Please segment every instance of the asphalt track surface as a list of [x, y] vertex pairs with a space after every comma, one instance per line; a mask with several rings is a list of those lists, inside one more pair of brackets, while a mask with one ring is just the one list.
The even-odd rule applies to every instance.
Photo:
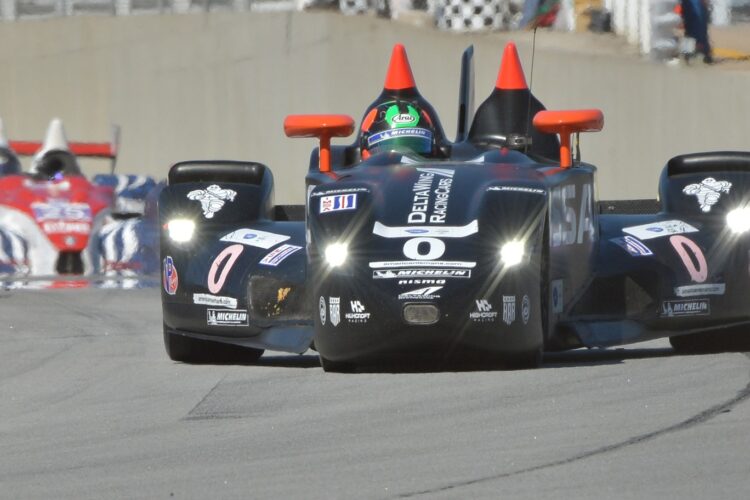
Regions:
[[520, 371], [454, 371], [418, 370], [402, 373], [325, 374], [313, 352], [298, 357], [266, 352], [258, 365], [186, 365], [169, 361], [163, 350], [158, 289], [124, 290], [0, 291], [0, 497], [10, 499], [49, 498], [77, 499], [128, 498], [576, 498], [748, 498], [750, 480], [750, 361], [744, 353], [678, 357], [663, 340], [620, 349], [581, 351], [546, 356], [543, 369]]

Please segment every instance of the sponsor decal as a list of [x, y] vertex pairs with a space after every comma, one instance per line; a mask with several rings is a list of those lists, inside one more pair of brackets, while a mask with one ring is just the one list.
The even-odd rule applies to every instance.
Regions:
[[319, 213], [321, 214], [333, 212], [337, 211], [352, 210], [356, 209], [357, 205], [357, 194], [342, 194], [340, 195], [324, 196], [320, 198], [320, 204]]
[[[244, 249], [242, 245], [236, 244], [225, 248], [214, 260], [210, 268], [207, 280], [208, 289], [211, 293], [216, 294], [223, 288], [225, 281], [235, 262]], [[217, 279], [217, 274], [221, 267], [221, 271]]]
[[22, 182], [24, 187], [33, 191], [40, 192], [44, 192], [52, 196], [59, 196], [60, 192], [69, 191], [71, 187], [71, 183], [67, 180], [52, 182], [45, 182], [41, 183], [30, 179], [26, 179]]
[[115, 199], [115, 206], [114, 211], [118, 213], [139, 214], [143, 214], [145, 207], [145, 200], [138, 199], [126, 198], [119, 196]]
[[321, 324], [323, 327], [326, 323], [326, 303], [325, 299], [322, 295], [319, 299], [319, 313]]
[[340, 297], [329, 297], [329, 312], [331, 324], [335, 327], [340, 323]]
[[451, 169], [440, 168], [426, 167], [416, 168], [417, 171], [425, 173], [431, 173], [431, 174], [449, 178], [453, 178], [455, 171]]
[[267, 232], [254, 229], [239, 229], [228, 234], [222, 237], [219, 241], [238, 243], [245, 245], [268, 249], [291, 238], [290, 236]]
[[[446, 218], [449, 199], [455, 171], [450, 169], [432, 168], [416, 168], [420, 175], [412, 187], [413, 197], [411, 210], [407, 217], [407, 224], [444, 224]], [[436, 176], [438, 177], [437, 185], [433, 191], [433, 186]]]
[[163, 263], [163, 286], [166, 293], [170, 295], [175, 295], [178, 288], [178, 274], [171, 256], [165, 256]]
[[440, 295], [435, 295], [435, 293], [442, 289], [442, 286], [431, 286], [413, 290], [399, 294], [398, 298], [399, 300], [410, 299], [433, 299], [440, 298]]
[[551, 295], [552, 313], [562, 313], [564, 309], [564, 296], [563, 294], [564, 284], [563, 280], [553, 280], [550, 285]]
[[416, 137], [423, 138], [430, 141], [432, 140], [432, 132], [426, 129], [411, 127], [407, 128], [402, 128], [390, 129], [370, 135], [367, 139], [368, 147], [371, 147], [383, 141], [398, 137]]
[[515, 320], [515, 316], [516, 306], [515, 308], [516, 296], [508, 296], [502, 295], [503, 303], [503, 320], [507, 325], [511, 325]]
[[522, 299], [522, 321], [525, 326], [528, 322], [530, 318], [530, 301], [528, 296], [524, 295]]
[[717, 203], [721, 197], [721, 193], [729, 193], [732, 185], [729, 181], [718, 181], [710, 176], [699, 183], [689, 184], [683, 190], [683, 194], [696, 196], [699, 205], [702, 212], [707, 213], [711, 212], [711, 207]]
[[581, 185], [580, 200], [577, 191], [578, 187], [573, 184], [555, 187], [551, 192], [550, 203], [551, 207], [550, 214], [551, 247], [556, 247], [594, 241], [596, 237], [596, 229], [594, 224], [593, 205], [593, 189], [591, 184], [585, 184]]
[[270, 266], [277, 266], [290, 255], [303, 248], [302, 247], [289, 244], [285, 244], [278, 247], [267, 254], [259, 261], [260, 264]]
[[646, 240], [666, 236], [686, 233], [697, 232], [698, 229], [680, 220], [668, 220], [647, 224], [623, 228], [623, 232], [627, 233], [641, 240]]
[[237, 311], [220, 309], [207, 309], [207, 324], [211, 326], [248, 326], [248, 315], [247, 310], [235, 310]]
[[92, 215], [90, 207], [87, 203], [73, 203], [57, 200], [51, 200], [48, 202], [35, 202], [30, 205], [36, 221], [56, 220], [77, 221], [92, 221]]
[[475, 300], [476, 310], [469, 314], [470, 319], [475, 322], [494, 322], [498, 314], [498, 311], [493, 311], [493, 307], [491, 303], [485, 299]]
[[432, 269], [426, 268], [424, 269], [401, 269], [373, 270], [373, 279], [390, 279], [413, 278], [471, 278], [471, 269]]
[[379, 222], [375, 222], [373, 228], [373, 234], [387, 238], [410, 238], [416, 235], [420, 236], [424, 236], [448, 238], [463, 238], [469, 236], [478, 232], [478, 221], [474, 220], [463, 226], [388, 226]]
[[227, 201], [234, 201], [237, 193], [234, 190], [221, 188], [219, 185], [214, 184], [209, 186], [204, 190], [194, 190], [188, 193], [187, 198], [191, 200], [195, 200], [200, 202], [204, 217], [207, 219], [213, 218], [215, 214], [220, 211]]
[[198, 293], [193, 293], [193, 303], [197, 305], [203, 305], [236, 309], [238, 302], [236, 298]]
[[445, 285], [446, 281], [445, 279], [409, 279], [405, 280], [399, 280], [398, 285]]
[[345, 314], [345, 318], [348, 322], [353, 323], [366, 323], [370, 318], [371, 313], [367, 312], [365, 306], [359, 300], [350, 301], [350, 313]]
[[[356, 193], [363, 192], [368, 193], [371, 191], [367, 188], [363, 187], [355, 187], [351, 188], [343, 188], [330, 190], [320, 191], [311, 194], [310, 197], [317, 197], [337, 194]], [[315, 186], [310, 186], [310, 190], [314, 189]]]
[[675, 295], [679, 297], [689, 297], [711, 295], [724, 295], [726, 286], [727, 285], [723, 284], [705, 284], [681, 286], [675, 288], [674, 291]]
[[88, 222], [78, 222], [56, 221], [47, 221], [42, 223], [42, 228], [45, 233], [50, 234], [88, 234], [91, 229], [91, 224]]
[[702, 251], [698, 245], [687, 237], [679, 235], [670, 236], [670, 242], [682, 261], [686, 269], [690, 275], [692, 281], [699, 283], [703, 283], [707, 278], [708, 269], [706, 260]]
[[369, 267], [375, 269], [389, 269], [405, 267], [411, 268], [418, 267], [458, 268], [465, 269], [471, 269], [476, 266], [476, 262], [456, 261], [378, 261], [369, 263]]
[[665, 301], [662, 304], [661, 317], [675, 317], [699, 315], [710, 315], [710, 304], [709, 299], [695, 299], [697, 300]]
[[610, 241], [616, 244], [627, 251], [632, 256], [649, 256], [654, 254], [643, 242], [632, 236], [626, 234], [624, 237], [611, 239]]
[[492, 186], [488, 188], [487, 187], [487, 191], [503, 191], [520, 192], [543, 195], [546, 194], [546, 190], [542, 189], [522, 186]]
[[406, 113], [402, 113], [392, 117], [391, 119], [394, 124], [414, 124], [418, 121], [418, 117]]

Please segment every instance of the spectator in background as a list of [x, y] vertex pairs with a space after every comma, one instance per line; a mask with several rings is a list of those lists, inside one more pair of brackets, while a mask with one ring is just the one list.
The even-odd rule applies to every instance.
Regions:
[[703, 53], [703, 61], [708, 64], [713, 63], [712, 52], [708, 35], [709, 11], [705, 0], [682, 0], [680, 1], [684, 26], [685, 36], [695, 39], [696, 43], [696, 52]]

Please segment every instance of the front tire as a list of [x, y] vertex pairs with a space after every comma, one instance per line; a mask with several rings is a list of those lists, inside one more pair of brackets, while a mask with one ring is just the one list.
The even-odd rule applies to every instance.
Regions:
[[257, 361], [263, 354], [265, 350], [217, 343], [195, 339], [172, 332], [164, 324], [163, 331], [164, 343], [167, 354], [171, 360], [186, 363], [232, 362], [241, 363], [252, 363]]
[[325, 358], [321, 355], [319, 355], [320, 364], [325, 372], [336, 373], [354, 373], [356, 370], [356, 365], [351, 363], [343, 362], [337, 362], [329, 360]]
[[543, 347], [537, 348], [539, 349], [514, 356], [506, 360], [505, 367], [512, 370], [537, 369], [542, 365], [543, 357]]

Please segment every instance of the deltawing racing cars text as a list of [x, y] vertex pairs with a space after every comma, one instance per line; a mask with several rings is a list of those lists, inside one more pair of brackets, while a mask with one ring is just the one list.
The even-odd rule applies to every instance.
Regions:
[[[250, 359], [269, 349], [301, 353], [313, 345], [325, 370], [350, 371], [358, 366], [417, 356], [445, 359], [483, 359], [518, 366], [537, 366], [543, 351], [631, 343], [668, 335], [679, 349], [710, 345], [720, 334], [748, 322], [748, 177], [750, 154], [730, 152], [684, 155], [668, 161], [659, 184], [660, 205], [651, 211], [648, 203], [628, 202], [597, 204], [594, 189], [595, 168], [571, 153], [571, 134], [602, 129], [603, 117], [599, 110], [548, 111], [529, 93], [514, 45], [507, 45], [495, 89], [474, 113], [470, 48], [463, 56], [457, 140], [446, 141], [432, 107], [418, 94], [403, 46], [395, 46], [383, 92], [367, 111], [356, 142], [350, 146], [330, 146], [330, 139], [353, 133], [353, 119], [340, 115], [298, 115], [286, 117], [285, 132], [290, 137], [319, 137], [305, 181], [308, 195], [304, 211], [272, 206], [273, 180], [270, 168], [255, 162], [185, 162], [174, 165], [160, 199], [164, 340], [170, 358], [185, 361], [209, 360], [225, 347], [244, 347]], [[413, 146], [433, 145], [419, 154], [397, 149], [378, 152], [372, 147], [386, 139], [408, 136]], [[398, 128], [420, 120], [429, 124], [427, 131]], [[372, 132], [382, 118], [395, 128]]]

